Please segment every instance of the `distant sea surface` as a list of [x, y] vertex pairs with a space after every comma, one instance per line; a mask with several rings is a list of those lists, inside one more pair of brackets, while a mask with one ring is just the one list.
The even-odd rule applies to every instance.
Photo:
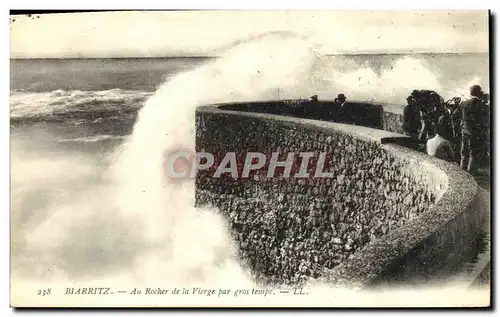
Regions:
[[[137, 111], [162, 83], [181, 72], [189, 70], [213, 59], [214, 58], [185, 58], [86, 59], [54, 59], [10, 60], [10, 102], [11, 126], [17, 127], [41, 123], [67, 125], [65, 140], [69, 137], [76, 141], [89, 142], [123, 136], [130, 134]], [[355, 55], [329, 56], [324, 59], [335, 59], [334, 71], [338, 73], [354, 74], [372, 71], [378, 75], [387, 77], [396, 83], [404, 78], [389, 72], [396, 67], [404, 72], [406, 87], [397, 87], [404, 92], [397, 98], [398, 103], [404, 104], [404, 94], [419, 86], [411, 87], [412, 80], [421, 81], [423, 76], [433, 76], [441, 85], [440, 93], [447, 97], [451, 97], [458, 88], [464, 92], [471, 83], [477, 83], [483, 85], [485, 91], [489, 91], [489, 67], [488, 54], [442, 54], [396, 55], [385, 54], [381, 55]], [[363, 95], [363, 91], [358, 91], [353, 87], [348, 97], [354, 94], [360, 99], [374, 100], [370, 94]], [[74, 127], [86, 125], [85, 132]], [[331, 96], [336, 94], [335, 87], [331, 87]], [[425, 74], [421, 74], [421, 68], [425, 68]], [[301, 99], [309, 96], [296, 96]], [[413, 74], [412, 67], [417, 71]]]

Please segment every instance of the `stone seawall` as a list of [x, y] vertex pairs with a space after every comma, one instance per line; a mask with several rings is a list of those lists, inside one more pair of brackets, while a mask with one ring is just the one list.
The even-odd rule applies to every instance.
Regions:
[[325, 121], [351, 124], [374, 128], [403, 134], [403, 113], [404, 105], [399, 105], [358, 101], [347, 101], [341, 114], [339, 109], [333, 102], [325, 101], [312, 102], [308, 100], [281, 100], [279, 101], [266, 101], [250, 102], [228, 103], [218, 105], [218, 109], [225, 110], [264, 113], [282, 115], [287, 116]]
[[399, 133], [404, 134], [403, 125], [403, 114], [404, 106], [398, 105], [385, 105], [381, 108], [383, 109], [382, 120], [383, 120], [382, 125], [383, 129], [387, 131]]
[[319, 120], [332, 122], [345, 123], [375, 128], [383, 129], [383, 108], [381, 105], [368, 102], [352, 101], [348, 101], [342, 108], [329, 101], [318, 101], [314, 102], [307, 100], [281, 100], [279, 101], [267, 101], [234, 103], [228, 103], [218, 106], [222, 110], [239, 111], [263, 113], [274, 114], [302, 118]]
[[[462, 172], [403, 147], [384, 143], [405, 140], [404, 136], [386, 131], [357, 126], [265, 114], [225, 111], [212, 107], [201, 107], [196, 112], [196, 151], [202, 150], [220, 155], [232, 151], [243, 154], [247, 151], [279, 152], [324, 151], [328, 153], [328, 165], [335, 174], [331, 179], [306, 179], [257, 177], [246, 179], [233, 179], [227, 175], [217, 178], [210, 177], [213, 170], [204, 171], [197, 176], [197, 205], [215, 205], [229, 221], [233, 235], [240, 247], [240, 256], [261, 281], [271, 283], [300, 283], [312, 278], [326, 277], [334, 283], [346, 283], [358, 286], [376, 284], [377, 279], [389, 280], [408, 277], [404, 272], [421, 272], [421, 266], [430, 267], [436, 264], [429, 258], [437, 249], [440, 255], [445, 255], [469, 240], [470, 236], [479, 220], [465, 223], [460, 226], [469, 226], [461, 241], [454, 246], [437, 231], [452, 232], [454, 227], [446, 229], [445, 224], [457, 218], [476, 217], [474, 213], [459, 213], [459, 217], [446, 206], [445, 218], [436, 217], [443, 214], [430, 215], [428, 221], [439, 219], [431, 225], [412, 229], [415, 235], [397, 236], [419, 221], [444, 200], [464, 208], [472, 204], [476, 183]], [[398, 243], [383, 244], [386, 249], [380, 254], [370, 247], [396, 234]], [[456, 175], [459, 182], [452, 185], [451, 189], [466, 188], [461, 194], [450, 197], [450, 175]], [[362, 261], [359, 254], [370, 261]], [[432, 247], [440, 244], [441, 249]]]
[[435, 273], [446, 267], [454, 267], [464, 259], [465, 252], [472, 243], [476, 242], [481, 228], [485, 222], [487, 212], [481, 205], [480, 189], [472, 176], [462, 171], [458, 166], [397, 145], [383, 145], [382, 147], [400, 159], [407, 162], [406, 166], [414, 171], [416, 177], [425, 182], [434, 182], [435, 178], [446, 178], [448, 185], [434, 205], [418, 217], [368, 245], [362, 250], [331, 271], [328, 281], [333, 284], [347, 285], [360, 288], [383, 286], [389, 284], [404, 283], [407, 287], [410, 283], [419, 284], [431, 280]]

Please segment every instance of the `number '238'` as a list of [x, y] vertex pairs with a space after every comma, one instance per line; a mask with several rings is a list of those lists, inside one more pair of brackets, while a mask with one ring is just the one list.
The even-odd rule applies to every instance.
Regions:
[[42, 296], [50, 295], [51, 293], [51, 288], [47, 288], [49, 289], [39, 290], [38, 289], [37, 295]]

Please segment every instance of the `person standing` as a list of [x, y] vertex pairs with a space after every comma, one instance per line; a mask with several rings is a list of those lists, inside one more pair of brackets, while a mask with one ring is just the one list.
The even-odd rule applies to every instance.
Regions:
[[430, 138], [432, 134], [432, 125], [434, 117], [434, 106], [430, 100], [426, 99], [422, 99], [419, 104], [421, 115], [421, 130], [419, 136], [419, 140], [424, 142]]
[[460, 107], [461, 101], [461, 97], [455, 97], [446, 103], [446, 105], [451, 121], [453, 134], [453, 138], [452, 143], [455, 154], [456, 152], [458, 162], [461, 160], [459, 155], [461, 147], [461, 120], [462, 112]]
[[444, 136], [443, 137], [451, 142], [453, 142], [454, 137], [453, 134], [453, 128], [452, 119], [450, 114], [446, 109], [445, 104], [444, 106], [444, 101], [440, 101], [436, 107], [434, 111], [436, 115], [437, 119], [434, 124], [434, 126], [441, 125], [441, 136]]
[[477, 162], [480, 158], [480, 156], [488, 121], [486, 105], [482, 100], [483, 96], [483, 91], [479, 85], [473, 85], [470, 89], [471, 98], [462, 102], [460, 106], [462, 113], [462, 118], [461, 129], [462, 135], [461, 158], [460, 167], [472, 174], [476, 174]]
[[451, 117], [452, 122], [453, 134], [453, 138], [456, 139], [460, 140], [461, 136], [461, 118], [462, 112], [460, 106], [461, 102], [461, 98], [459, 97], [454, 97], [454, 98], [446, 103], [446, 106], [449, 113]]
[[346, 97], [345, 95], [341, 93], [342, 94], [338, 94], [337, 98], [334, 99], [334, 103], [336, 108], [336, 112], [338, 119], [339, 122], [346, 122], [350, 119], [349, 116], [348, 110], [346, 106]]
[[341, 93], [342, 94], [338, 94], [337, 98], [334, 99], [334, 102], [338, 105], [336, 106], [343, 107], [344, 107], [346, 102], [346, 97], [345, 95]]
[[418, 137], [421, 126], [421, 121], [420, 110], [418, 106], [417, 102], [414, 97], [408, 96], [407, 100], [407, 104], [404, 109], [403, 118], [404, 120], [403, 125], [403, 129], [406, 135], [410, 136], [415, 139], [419, 138]]

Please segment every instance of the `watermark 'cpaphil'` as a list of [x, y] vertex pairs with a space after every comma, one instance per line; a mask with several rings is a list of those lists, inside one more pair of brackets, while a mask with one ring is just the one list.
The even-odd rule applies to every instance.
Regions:
[[264, 177], [271, 178], [275, 177], [284, 178], [330, 178], [334, 177], [333, 173], [328, 172], [329, 156], [327, 152], [292, 152], [288, 153], [274, 152], [270, 152], [266, 153], [245, 151], [235, 152], [227, 152], [223, 153], [219, 151], [217, 153], [203, 152], [195, 152], [184, 150], [175, 150], [177, 151], [166, 152], [164, 156], [163, 167], [165, 177], [170, 182], [177, 182], [188, 179], [194, 179], [200, 171], [205, 176], [216, 178], [229, 177], [236, 180], [259, 177]]

